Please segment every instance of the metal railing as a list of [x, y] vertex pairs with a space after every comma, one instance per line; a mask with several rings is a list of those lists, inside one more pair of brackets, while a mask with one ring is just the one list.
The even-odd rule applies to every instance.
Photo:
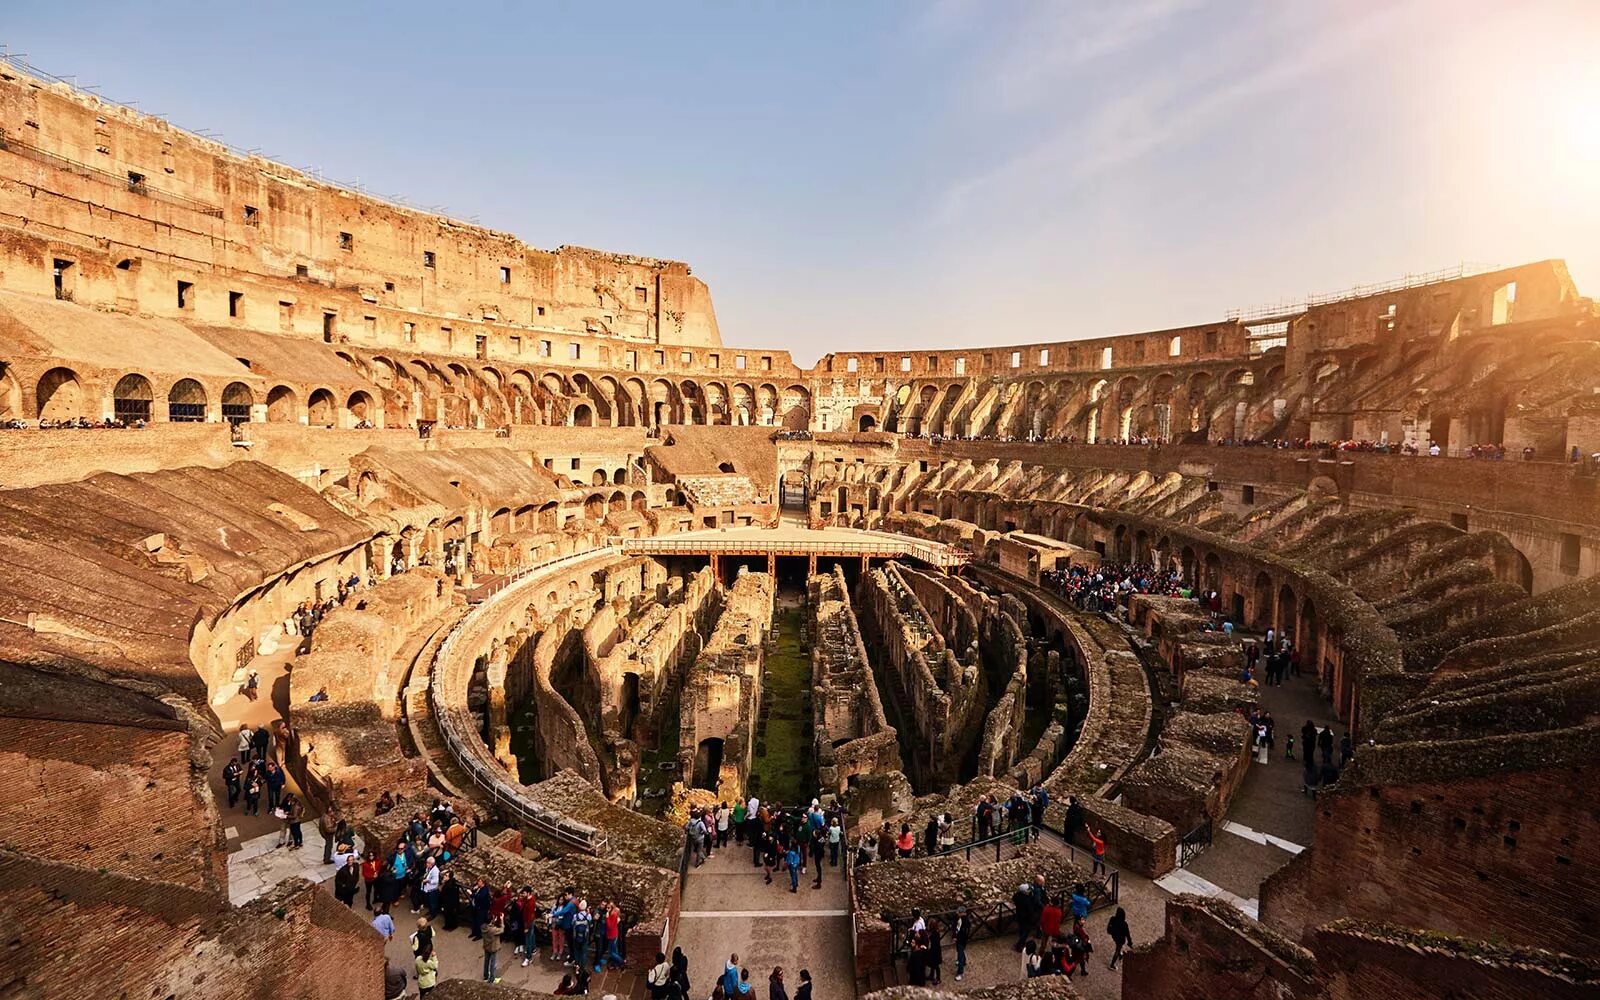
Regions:
[[149, 186], [146, 178], [138, 175], [122, 176], [53, 153], [9, 135], [0, 133], [0, 149], [56, 169], [66, 170], [80, 176], [105, 183], [139, 196], [170, 204], [218, 219], [223, 218], [223, 211], [220, 207]]
[[1208, 817], [1204, 822], [1184, 836], [1179, 844], [1177, 865], [1181, 868], [1185, 868], [1211, 844], [1213, 839], [1213, 821]]
[[525, 582], [566, 566], [617, 551], [608, 544], [521, 569], [453, 627], [436, 652], [428, 680], [429, 703], [447, 752], [470, 780], [504, 814], [551, 837], [595, 855], [606, 853], [609, 839], [599, 830], [532, 801], [528, 796], [526, 786], [512, 782], [498, 762], [485, 761], [487, 751], [479, 737], [462, 733], [457, 716], [466, 712], [465, 708], [446, 705], [441, 682], [455, 648], [464, 635], [477, 630], [489, 612], [512, 592], [512, 584]]
[[885, 537], [881, 542], [802, 540], [785, 541], [755, 538], [749, 540], [727, 539], [621, 538], [616, 540], [626, 554], [763, 554], [880, 557], [909, 556], [942, 568], [966, 564], [968, 554], [947, 546], [905, 538], [901, 539]]

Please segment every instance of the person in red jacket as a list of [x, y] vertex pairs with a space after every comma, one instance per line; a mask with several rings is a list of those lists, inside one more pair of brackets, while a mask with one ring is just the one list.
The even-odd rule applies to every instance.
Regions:
[[531, 886], [524, 886], [518, 896], [515, 904], [520, 908], [520, 922], [524, 935], [523, 942], [515, 951], [522, 954], [522, 966], [527, 967], [533, 959], [538, 957], [535, 921], [538, 907], [536, 895]]
[[1043, 909], [1040, 918], [1040, 932], [1045, 942], [1049, 942], [1059, 937], [1064, 911], [1061, 902], [1061, 898], [1057, 896], [1049, 901]]

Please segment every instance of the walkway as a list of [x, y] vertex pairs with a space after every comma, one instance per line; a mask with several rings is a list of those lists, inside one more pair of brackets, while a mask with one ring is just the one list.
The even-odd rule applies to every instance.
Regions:
[[[1319, 727], [1333, 726], [1336, 742], [1346, 729], [1333, 718], [1332, 706], [1320, 697], [1315, 678], [1307, 675], [1290, 677], [1277, 687], [1262, 686], [1259, 690], [1259, 706], [1274, 715], [1276, 748], [1267, 765], [1254, 762], [1229, 807], [1226, 820], [1214, 830], [1213, 843], [1187, 867], [1162, 878], [1157, 884], [1173, 893], [1189, 892], [1221, 898], [1257, 919], [1260, 883], [1312, 843], [1315, 820], [1315, 800], [1302, 793], [1302, 748], [1298, 746], [1300, 728], [1309, 718]], [[1290, 734], [1296, 738], [1296, 760], [1284, 760], [1284, 745]]]
[[738, 953], [741, 966], [748, 969], [756, 996], [766, 996], [768, 977], [775, 966], [782, 966], [790, 995], [797, 989], [799, 969], [808, 969], [813, 977], [815, 997], [831, 1000], [848, 1000], [856, 995], [848, 895], [841, 868], [826, 867], [821, 890], [812, 888], [813, 871], [802, 878], [798, 893], [790, 894], [786, 875], [765, 885], [763, 869], [753, 867], [751, 850], [731, 843], [700, 867], [690, 869], [683, 891], [677, 943], [688, 957], [692, 996], [707, 995], [731, 953]]
[[628, 555], [712, 554], [806, 556], [856, 556], [866, 558], [888, 558], [910, 556], [939, 567], [957, 566], [966, 562], [967, 554], [945, 544], [890, 532], [834, 527], [811, 529], [786, 520], [774, 528], [736, 527], [690, 531], [661, 537], [619, 539], [623, 550]]

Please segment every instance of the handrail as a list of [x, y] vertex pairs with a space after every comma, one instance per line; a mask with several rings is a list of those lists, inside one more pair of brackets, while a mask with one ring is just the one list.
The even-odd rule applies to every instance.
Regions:
[[486, 619], [485, 612], [501, 602], [519, 585], [558, 568], [615, 551], [615, 546], [608, 544], [566, 555], [536, 566], [523, 568], [454, 626], [435, 652], [428, 679], [429, 702], [446, 748], [456, 763], [477, 788], [487, 794], [494, 805], [523, 823], [549, 836], [595, 855], [604, 854], [608, 848], [608, 837], [596, 828], [566, 817], [558, 811], [542, 806], [528, 798], [525, 785], [514, 784], [499, 765], [488, 766], [476, 750], [484, 749], [481, 739], [471, 743], [459, 730], [455, 717], [456, 709], [443, 703], [437, 679], [442, 675], [459, 638]]
[[758, 553], [778, 551], [797, 554], [881, 556], [908, 555], [941, 568], [963, 564], [970, 558], [966, 553], [948, 546], [905, 537], [899, 538], [885, 537], [882, 541], [766, 540], [755, 538], [749, 540], [729, 539], [621, 538], [617, 540], [625, 554], [675, 553]]

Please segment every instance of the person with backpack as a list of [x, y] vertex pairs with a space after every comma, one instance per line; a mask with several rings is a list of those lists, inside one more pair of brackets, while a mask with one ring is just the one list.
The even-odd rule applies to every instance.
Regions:
[[673, 971], [672, 965], [667, 961], [666, 953], [657, 951], [656, 962], [647, 973], [646, 984], [652, 1000], [671, 1000], [674, 992]]
[[1087, 929], [1081, 919], [1075, 920], [1072, 931], [1067, 940], [1068, 946], [1072, 953], [1075, 964], [1080, 968], [1084, 977], [1089, 975], [1089, 963], [1088, 956], [1093, 952], [1093, 945], [1089, 939]]
[[801, 861], [801, 855], [792, 843], [784, 856], [784, 862], [789, 874], [791, 885], [790, 892], [797, 894]]
[[505, 928], [503, 915], [492, 915], [490, 922], [483, 929], [482, 942], [484, 958], [483, 965], [483, 981], [488, 982], [499, 982], [498, 967], [498, 955], [502, 945], [502, 938]]
[[589, 953], [589, 943], [593, 920], [588, 910], [587, 901], [579, 900], [571, 919], [569, 936], [572, 959], [577, 968], [586, 970]]
[[576, 901], [570, 893], [564, 892], [559, 898], [556, 906], [552, 909], [549, 920], [552, 940], [552, 957], [557, 961], [566, 962], [570, 959], [569, 942], [573, 918], [576, 911]]

